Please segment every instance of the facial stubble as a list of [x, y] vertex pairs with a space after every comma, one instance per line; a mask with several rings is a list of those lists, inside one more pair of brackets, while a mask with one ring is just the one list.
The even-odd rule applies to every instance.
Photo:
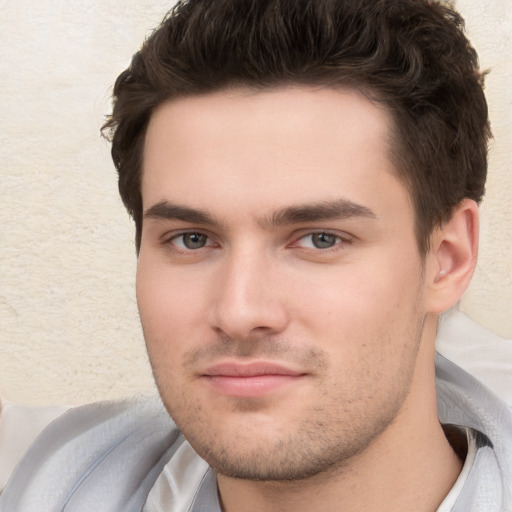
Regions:
[[[191, 387], [164, 377], [170, 370], [151, 359], [154, 375], [161, 395], [169, 413], [196, 452], [217, 471], [225, 476], [256, 481], [298, 481], [324, 473], [342, 472], [352, 458], [366, 449], [396, 419], [410, 387], [423, 326], [423, 319], [410, 334], [415, 340], [404, 345], [400, 359], [401, 363], [393, 381], [391, 390], [386, 396], [380, 397], [380, 374], [373, 375], [374, 385], [359, 392], [354, 388], [348, 397], [346, 390], [328, 383], [324, 376], [329, 374], [330, 365], [326, 354], [316, 349], [298, 349], [282, 340], [265, 338], [237, 341], [222, 338], [207, 347], [189, 351], [184, 355], [182, 367], [188, 376], [198, 364], [223, 356], [246, 358], [267, 357], [298, 363], [311, 370], [310, 378], [313, 388], [324, 390], [306, 410], [301, 409], [299, 417], [285, 423], [287, 431], [271, 419], [273, 414], [286, 416], [287, 411], [293, 416], [293, 405], [286, 399], [275, 405], [264, 399], [245, 399], [225, 397], [223, 404], [231, 423], [226, 427], [215, 423], [207, 404], [196, 395]], [[363, 360], [358, 368], [340, 382], [368, 382]], [[354, 380], [354, 373], [360, 374]]]

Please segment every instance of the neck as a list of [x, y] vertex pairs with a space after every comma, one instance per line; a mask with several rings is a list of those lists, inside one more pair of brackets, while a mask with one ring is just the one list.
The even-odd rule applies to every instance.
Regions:
[[[362, 452], [329, 471], [300, 481], [264, 482], [242, 480], [218, 475], [218, 483], [223, 512], [309, 512], [314, 503], [314, 509], [320, 512], [375, 510], [382, 512], [398, 512], [414, 510], [418, 512], [434, 512], [452, 487], [461, 470], [461, 463], [448, 442], [438, 421], [435, 395], [434, 356], [430, 355], [431, 365], [419, 354], [418, 374], [399, 413], [391, 425]], [[427, 378], [431, 385], [426, 385]]]

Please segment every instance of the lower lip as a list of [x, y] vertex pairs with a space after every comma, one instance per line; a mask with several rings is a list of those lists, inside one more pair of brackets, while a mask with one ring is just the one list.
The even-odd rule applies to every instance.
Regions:
[[209, 385], [217, 392], [228, 396], [246, 398], [260, 397], [281, 389], [285, 386], [293, 383], [297, 383], [302, 377], [301, 375], [276, 375], [260, 375], [244, 377], [236, 376], [206, 376]]

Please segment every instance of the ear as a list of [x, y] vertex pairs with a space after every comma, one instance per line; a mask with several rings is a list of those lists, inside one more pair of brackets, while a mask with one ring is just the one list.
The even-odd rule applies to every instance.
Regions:
[[469, 284], [475, 269], [478, 251], [479, 214], [477, 205], [473, 200], [464, 199], [455, 209], [450, 219], [439, 227], [435, 229], [431, 237], [431, 247], [426, 259], [426, 308], [428, 312], [439, 314], [451, 308], [462, 296]]

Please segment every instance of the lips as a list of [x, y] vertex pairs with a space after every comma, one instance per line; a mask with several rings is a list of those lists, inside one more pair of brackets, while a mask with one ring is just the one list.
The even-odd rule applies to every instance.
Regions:
[[280, 375], [297, 376], [304, 373], [276, 363], [268, 362], [258, 362], [244, 363], [230, 363], [232, 362], [218, 364], [208, 368], [205, 372], [205, 375], [210, 376], [243, 377], [250, 377], [266, 375]]
[[260, 397], [277, 391], [290, 384], [297, 383], [305, 377], [305, 372], [272, 362], [258, 361], [249, 363], [227, 362], [214, 365], [206, 369], [202, 375], [203, 379], [215, 392], [229, 396], [245, 398]]

